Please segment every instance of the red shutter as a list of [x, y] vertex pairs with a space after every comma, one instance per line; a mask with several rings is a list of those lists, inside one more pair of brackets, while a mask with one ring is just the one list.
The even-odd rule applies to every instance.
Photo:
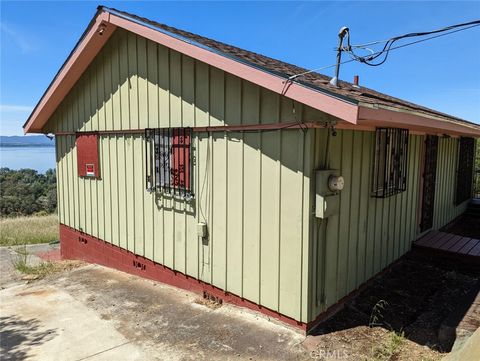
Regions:
[[98, 133], [77, 133], [76, 137], [77, 159], [78, 175], [82, 177], [90, 177], [99, 178], [100, 176], [99, 162], [98, 145]]
[[190, 131], [184, 128], [183, 129], [175, 128], [173, 132], [171, 156], [173, 163], [171, 167], [171, 179], [173, 187], [176, 188], [190, 189]]

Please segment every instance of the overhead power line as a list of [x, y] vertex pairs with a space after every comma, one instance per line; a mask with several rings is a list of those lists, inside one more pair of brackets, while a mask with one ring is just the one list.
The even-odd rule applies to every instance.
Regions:
[[463, 27], [473, 25], [478, 25], [480, 24], [480, 20], [474, 20], [474, 21], [457, 24], [434, 30], [426, 32], [415, 32], [402, 35], [390, 38], [385, 40], [375, 41], [363, 44], [357, 45], [352, 45], [352, 47], [362, 47], [374, 45], [381, 43], [385, 43], [392, 40], [393, 39], [398, 39], [408, 37], [417, 36], [421, 36], [430, 35], [434, 33], [437, 33], [454, 29], [459, 27]]
[[[338, 63], [320, 67], [301, 73], [293, 75], [288, 78], [291, 81], [297, 78], [305, 75], [356, 61], [372, 66], [378, 66], [384, 63], [387, 59], [390, 51], [395, 50], [419, 43], [458, 32], [470, 29], [475, 27], [480, 26], [480, 20], [470, 22], [452, 25], [447, 27], [431, 31], [425, 32], [410, 33], [384, 40], [376, 41], [358, 45], [350, 45], [350, 34], [348, 28], [346, 32], [347, 38], [347, 47], [342, 46], [335, 50], [347, 52], [352, 58], [348, 60]], [[393, 46], [394, 43], [402, 39], [414, 37], [426, 36], [432, 34], [437, 34], [432, 36], [407, 43], [396, 46]], [[364, 49], [371, 52], [371, 54], [361, 56], [354, 53], [352, 49]], [[383, 49], [375, 52], [367, 47], [369, 46], [383, 43], [385, 43]], [[385, 54], [384, 58], [379, 63], [371, 63], [371, 61], [378, 58], [383, 54]]]
[[[387, 40], [358, 45], [350, 45], [350, 33], [348, 30], [346, 34], [347, 40], [347, 46], [340, 49], [348, 53], [356, 60], [371, 66], [378, 66], [382, 64], [387, 60], [390, 50], [397, 49], [443, 36], [469, 29], [480, 25], [480, 20], [476, 20], [470, 22], [462, 23], [449, 26], [431, 31], [410, 33], [394, 37]], [[366, 47], [377, 44], [385, 42], [385, 44], [382, 50], [365, 56], [360, 56], [354, 53], [353, 49], [366, 49], [370, 51], [371, 50]], [[397, 41], [408, 38], [428, 36], [426, 35], [438, 34], [433, 36], [395, 47], [392, 46]], [[384, 55], [383, 59], [376, 63], [372, 63], [372, 61], [382, 56]]]

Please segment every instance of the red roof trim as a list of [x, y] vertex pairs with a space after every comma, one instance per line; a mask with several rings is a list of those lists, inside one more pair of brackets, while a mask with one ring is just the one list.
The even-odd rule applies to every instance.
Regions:
[[342, 119], [351, 123], [356, 123], [357, 115], [357, 107], [354, 105], [312, 89], [306, 87], [296, 83], [285, 83], [285, 79], [258, 69], [240, 62], [212, 52], [163, 33], [151, 28], [123, 18], [111, 13], [110, 18], [111, 23], [186, 55], [237, 76], [258, 85], [312, 107]]
[[424, 132], [430, 134], [443, 134], [480, 137], [480, 126], [472, 124], [463, 123], [420, 116], [409, 112], [384, 109], [375, 109], [359, 106], [358, 125], [364, 126], [385, 127], [400, 127], [419, 132]]
[[[120, 27], [189, 56], [280, 94], [284, 95], [299, 102], [323, 111], [348, 122], [355, 124], [357, 117], [357, 106], [334, 97], [295, 83], [285, 84], [285, 79], [220, 55], [129, 20], [107, 12], [101, 12], [97, 17], [95, 23], [65, 64], [29, 118], [24, 127], [25, 133], [34, 132], [40, 132], [52, 114], [106, 42], [116, 28]], [[100, 36], [97, 31], [101, 25], [106, 26], [104, 34]]]
[[[116, 28], [113, 24], [108, 23], [109, 14], [101, 11], [95, 19], [95, 21], [69, 58], [63, 66], [35, 108], [24, 126], [24, 132], [27, 133], [41, 132], [43, 127], [71, 89], [75, 84], [111, 36]], [[98, 33], [101, 27], [103, 30], [102, 34]]]
[[[86, 34], [61, 69], [24, 126], [25, 133], [40, 132], [61, 102], [108, 40], [116, 28], [120, 27], [234, 75], [336, 117], [353, 125], [360, 125], [364, 127], [385, 126], [395, 127], [400, 126], [419, 131], [436, 133], [441, 132], [458, 135], [480, 136], [480, 126], [432, 118], [407, 111], [379, 109], [374, 109], [355, 104], [294, 82], [286, 83], [284, 78], [247, 64], [180, 39], [143, 24], [104, 10], [97, 14]], [[101, 26], [104, 30], [101, 36], [98, 31]]]

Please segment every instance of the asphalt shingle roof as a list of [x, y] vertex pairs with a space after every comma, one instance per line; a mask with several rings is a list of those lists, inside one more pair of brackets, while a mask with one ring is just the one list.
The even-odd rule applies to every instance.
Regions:
[[[211, 39], [186, 31], [182, 30], [126, 12], [110, 8], [102, 8], [106, 11], [113, 11], [124, 16], [147, 24], [158, 29], [178, 36], [186, 41], [190, 41], [213, 50], [231, 58], [235, 58], [239, 61], [258, 67], [285, 78], [308, 71], [309, 70], [270, 57], [246, 50]], [[357, 87], [348, 82], [340, 80], [337, 87], [330, 85], [329, 82], [331, 78], [320, 73], [312, 72], [295, 79], [296, 82], [345, 98], [358, 102], [374, 105], [392, 107], [403, 110], [416, 112], [428, 116], [467, 123], [474, 124], [459, 118], [419, 105], [394, 97], [376, 91], [363, 86]]]

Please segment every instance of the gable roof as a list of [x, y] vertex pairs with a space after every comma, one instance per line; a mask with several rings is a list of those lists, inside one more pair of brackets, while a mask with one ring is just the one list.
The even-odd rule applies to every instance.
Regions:
[[233, 46], [149, 20], [138, 16], [114, 9], [100, 6], [88, 27], [33, 111], [24, 126], [24, 132], [41, 132], [43, 127], [60, 103], [107, 41], [118, 26], [228, 72], [329, 114], [353, 125], [370, 127], [381, 126], [402, 127], [430, 133], [444, 133], [457, 135], [480, 136], [480, 125], [449, 115], [363, 87], [357, 87], [345, 81], [339, 81], [339, 88], [329, 84], [330, 77], [314, 72], [296, 78], [292, 81], [288, 80], [290, 76], [306, 72], [303, 68]]

